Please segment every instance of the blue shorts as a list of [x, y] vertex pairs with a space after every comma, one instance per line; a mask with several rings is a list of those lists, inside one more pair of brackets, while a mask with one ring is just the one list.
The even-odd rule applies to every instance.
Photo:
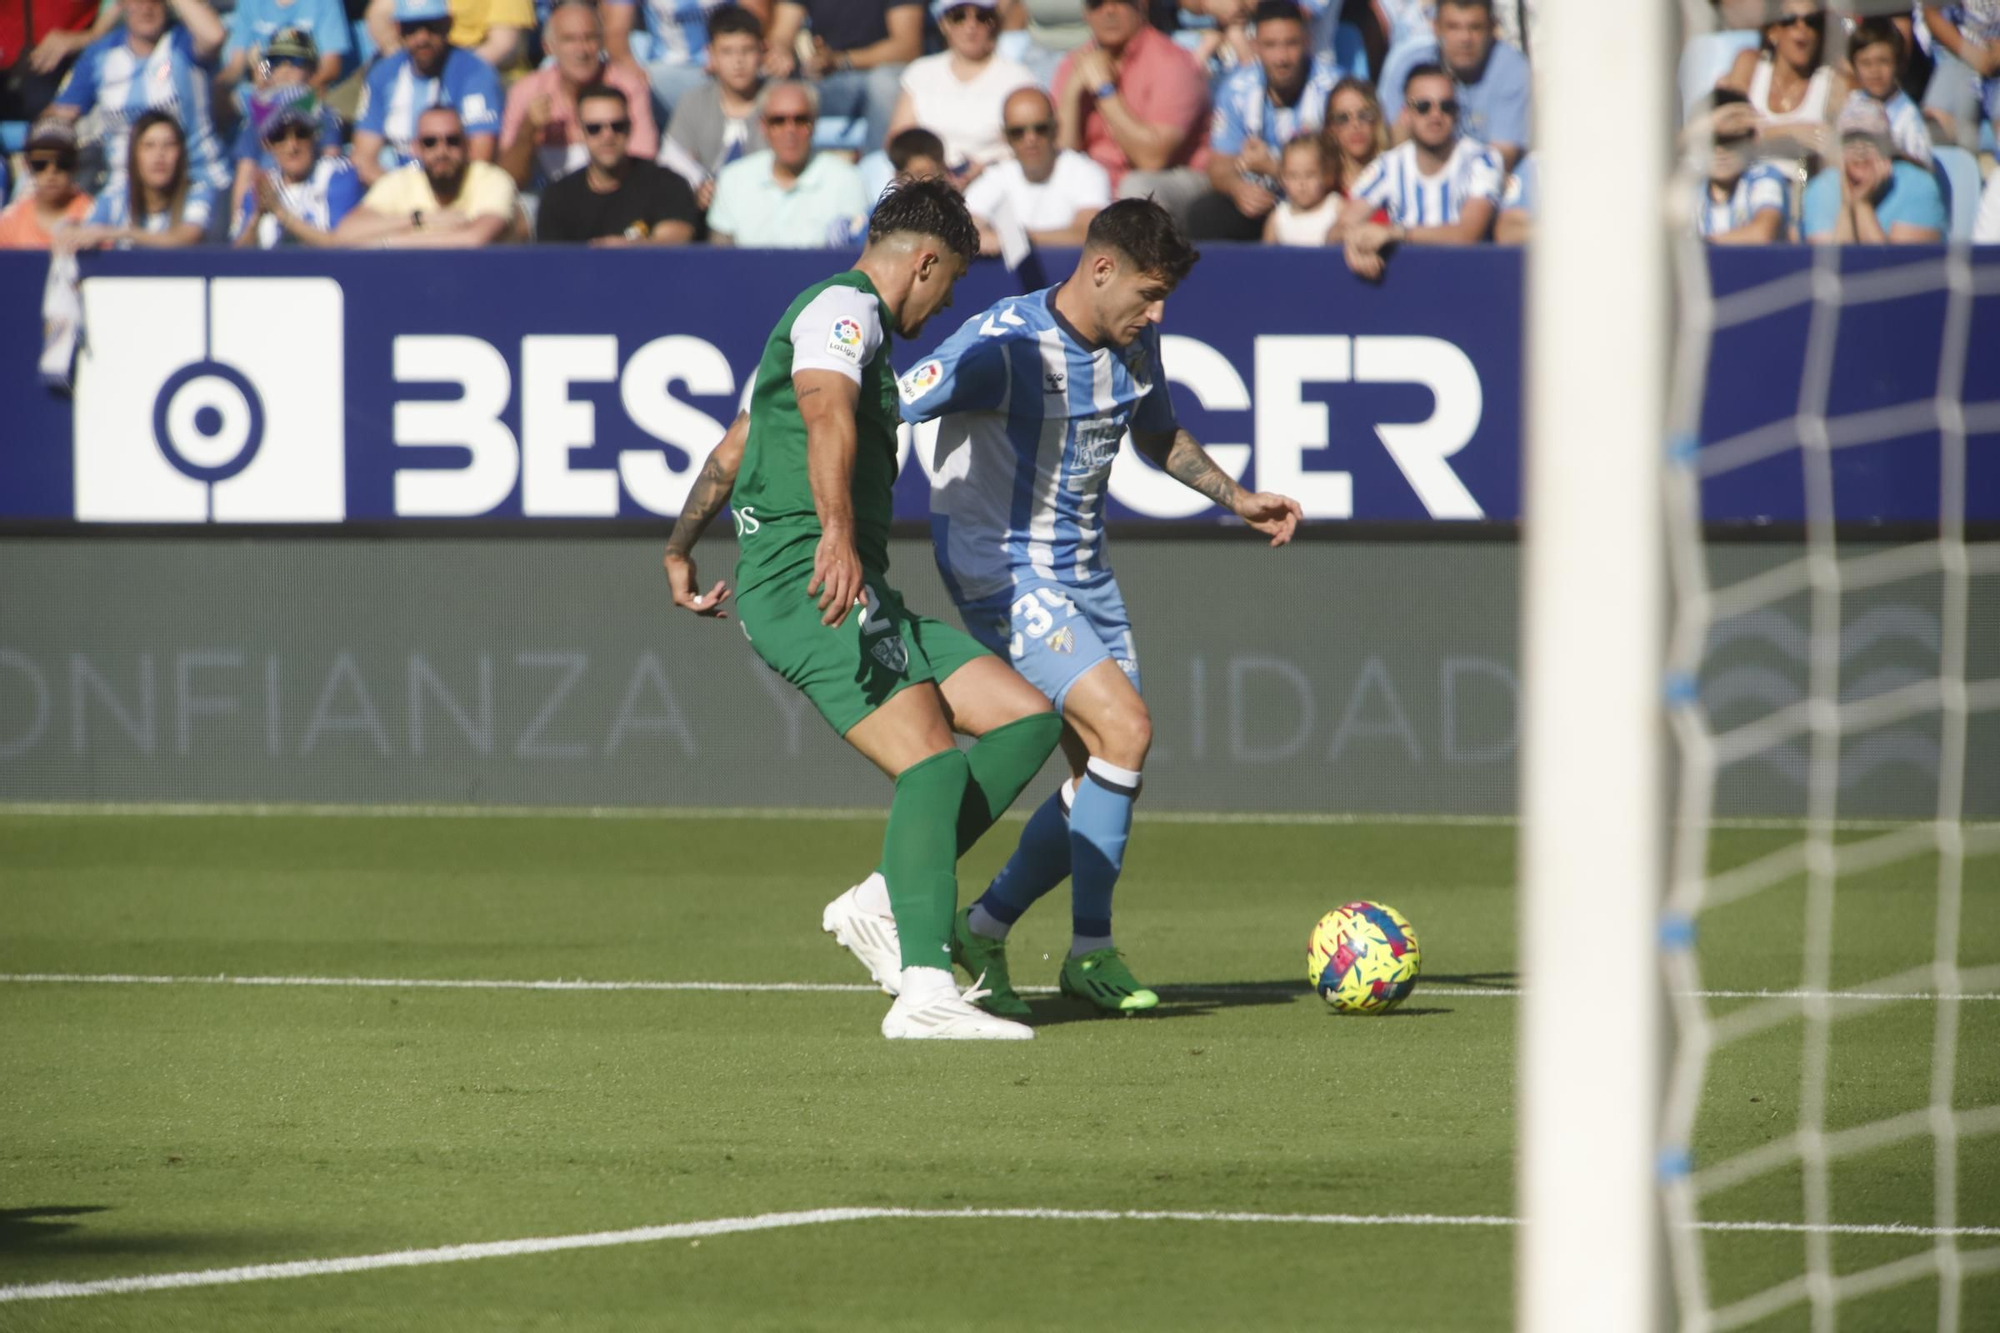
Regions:
[[1129, 616], [1115, 578], [1107, 573], [1089, 584], [1070, 584], [1032, 576], [1019, 580], [1012, 589], [958, 607], [967, 631], [980, 643], [1007, 660], [1060, 710], [1068, 689], [1086, 672], [1106, 659], [1115, 661], [1137, 690], [1140, 686], [1140, 672]]

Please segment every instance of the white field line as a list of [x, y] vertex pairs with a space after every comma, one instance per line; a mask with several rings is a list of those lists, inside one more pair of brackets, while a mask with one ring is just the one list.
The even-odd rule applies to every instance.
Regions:
[[[0, 816], [61, 816], [416, 818], [461, 819], [516, 818], [700, 821], [776, 819], [877, 822], [887, 817], [884, 807], [543, 807], [422, 804], [36, 802], [0, 802]], [[1139, 811], [1137, 822], [1191, 825], [1513, 827], [1519, 820], [1511, 814], [1486, 815]], [[1801, 830], [1805, 819], [1744, 817], [1710, 819], [1710, 826], [1729, 829]], [[1893, 829], [1933, 822], [1923, 819], [1843, 819], [1832, 824], [1839, 829]], [[2000, 828], [2000, 821], [1963, 821], [1966, 829]], [[1002, 822], [1023, 822], [1028, 813], [1010, 810]]]
[[[483, 979], [298, 976], [47, 973], [0, 973], [0, 984], [81, 984], [159, 986], [184, 985], [524, 991], [880, 994], [871, 984], [833, 983], [554, 979]], [[1943, 997], [1962, 1002], [2000, 1002], [2000, 992], [1940, 993], [1904, 991], [1702, 990], [1687, 995], [1707, 999], [1826, 999], [1832, 1001], [1935, 1001]], [[1267, 994], [1291, 983], [1162, 985], [1159, 989], [1170, 994]], [[1429, 996], [1518, 998], [1525, 992], [1521, 988], [1437, 985], [1420, 987], [1418, 993]], [[1056, 986], [1020, 986], [1015, 989], [1027, 993], [1054, 994]], [[1310, 993], [1303, 982], [1295, 987], [1300, 995]]]
[[[307, 1260], [78, 1282], [51, 1282], [0, 1287], [0, 1302], [106, 1295], [437, 1265], [484, 1259], [629, 1245], [863, 1220], [905, 1219], [1219, 1223], [1342, 1226], [1448, 1226], [1502, 1228], [1518, 1225], [1517, 1219], [1502, 1216], [1417, 1214], [1283, 1214], [1236, 1212], [1032, 1209], [933, 1209], [856, 1207], [763, 1214], [619, 1230], [398, 1251], [371, 1255]], [[1821, 1231], [1846, 1235], [1901, 1235], [1925, 1237], [2000, 1237], [2000, 1227], [1929, 1228], [1902, 1224], [1807, 1226], [1800, 1223], [1750, 1222], [1698, 1223], [1698, 1229], [1779, 1232]]]

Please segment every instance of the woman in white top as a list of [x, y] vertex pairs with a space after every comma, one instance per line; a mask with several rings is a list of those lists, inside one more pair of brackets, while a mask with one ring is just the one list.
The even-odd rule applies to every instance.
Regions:
[[945, 144], [948, 167], [966, 167], [968, 180], [985, 166], [1009, 156], [1002, 129], [1004, 104], [1009, 95], [1036, 82], [1027, 67], [996, 54], [999, 19], [996, 0], [936, 0], [931, 9], [939, 19], [947, 51], [911, 62], [902, 73], [900, 94], [884, 142], [908, 128], [921, 127], [936, 133]]
[[1754, 111], [1765, 158], [1799, 158], [1824, 153], [1828, 145], [1826, 131], [1834, 114], [1846, 101], [1849, 83], [1826, 61], [1825, 34], [1827, 16], [1821, 0], [1784, 0], [1778, 19], [1764, 28], [1762, 49], [1740, 53], [1733, 67], [1716, 85], [1745, 94]]

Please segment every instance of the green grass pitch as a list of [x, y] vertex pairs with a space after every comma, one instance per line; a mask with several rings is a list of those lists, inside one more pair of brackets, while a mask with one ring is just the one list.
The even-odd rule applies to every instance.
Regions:
[[[451, 989], [0, 982], [0, 1287], [314, 1260], [823, 1208], [1142, 1210], [1209, 1213], [1513, 1216], [1516, 927], [1513, 832], [1504, 826], [1145, 823], [1137, 830], [1120, 899], [1120, 943], [1165, 1001], [1154, 1016], [1101, 1020], [1052, 995], [1033, 995], [1039, 1040], [1018, 1044], [885, 1043], [876, 1029], [888, 1000], [873, 992]], [[821, 904], [872, 864], [881, 828], [869, 820], [103, 816], [0, 817], [0, 973], [852, 983], [860, 972], [817, 928]], [[1513, 1227], [1432, 1222], [1361, 1226], [1209, 1220], [873, 1219], [408, 1268], [0, 1304], [0, 1329], [1010, 1329], [1510, 1328]], [[1402, 1010], [1384, 1018], [1335, 1018], [1302, 985], [1307, 932], [1321, 912], [1356, 897], [1393, 903], [1421, 932], [1425, 979]], [[1899, 1001], [1835, 1025], [1829, 1118], [1838, 1129], [1927, 1104], [1934, 1005]], [[1797, 1104], [1801, 1026], [1795, 1022], [1719, 1053], [1709, 1085], [1697, 1155], [1711, 1161], [1789, 1132]], [[1843, 884], [1838, 907], [1836, 985], [1882, 976], [1930, 958], [1934, 866], [1918, 859]], [[1705, 984], [1721, 990], [1798, 985], [1804, 892], [1789, 884], [1703, 918]], [[1923, 1138], [1838, 1164], [1833, 1209], [1841, 1223], [1932, 1223], [1932, 1146]], [[1754, 1231], [1705, 1237], [1717, 1299], [1736, 1299], [1802, 1272], [1803, 1237]], [[2000, 1104], [2000, 1001], [1962, 1006], [1957, 1104]], [[1011, 950], [1017, 982], [1049, 986], [1068, 935], [1066, 888], [1023, 921]], [[1935, 1327], [1936, 1286], [1921, 1282], [1842, 1306], [1842, 1331]], [[1960, 1223], [2000, 1227], [2000, 1136], [1960, 1144]], [[2000, 962], [1999, 882], [1993, 860], [1968, 862], [1963, 964]], [[1803, 1220], [1794, 1170], [1766, 1176], [1708, 1201], [1707, 1216], [1774, 1223]], [[1927, 1248], [1922, 1236], [1835, 1236], [1835, 1266], [1850, 1272]], [[1962, 1328], [2000, 1328], [2000, 1276], [1968, 1281]], [[1745, 830], [1717, 834], [1717, 864], [1739, 864], [1797, 835]], [[963, 892], [984, 883], [1012, 843], [1009, 823], [967, 858]], [[1797, 1307], [1755, 1328], [1806, 1330]]]

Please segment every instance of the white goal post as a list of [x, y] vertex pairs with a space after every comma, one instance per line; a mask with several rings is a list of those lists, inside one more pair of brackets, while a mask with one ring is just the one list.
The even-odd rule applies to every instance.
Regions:
[[1536, 217], [1527, 260], [1527, 438], [1524, 500], [1520, 952], [1524, 991], [1520, 1023], [1516, 1327], [1534, 1333], [1645, 1333], [1661, 1324], [1660, 1225], [1654, 1174], [1664, 1018], [1657, 932], [1664, 874], [1664, 715], [1661, 702], [1666, 596], [1661, 483], [1669, 354], [1669, 275], [1665, 201], [1672, 156], [1672, 7], [1657, 0], [1542, 0], [1535, 51]]

